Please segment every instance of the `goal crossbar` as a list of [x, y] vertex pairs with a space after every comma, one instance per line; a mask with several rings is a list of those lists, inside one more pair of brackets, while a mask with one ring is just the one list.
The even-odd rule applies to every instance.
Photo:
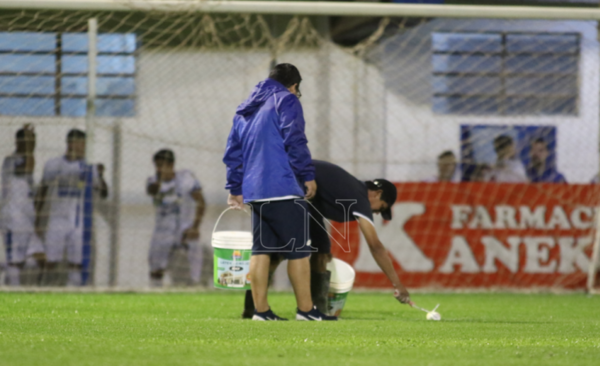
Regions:
[[283, 14], [323, 16], [355, 16], [378, 17], [382, 16], [399, 17], [442, 17], [465, 18], [501, 18], [524, 19], [571, 20], [600, 20], [600, 8], [546, 7], [524, 6], [489, 6], [414, 4], [368, 3], [312, 2], [280, 1], [222, 1], [158, 0], [0, 0], [0, 8], [7, 9], [45, 9], [68, 10], [128, 11], [137, 10], [145, 11], [154, 10], [168, 12], [186, 12], [193, 11], [207, 13], [238, 13]]

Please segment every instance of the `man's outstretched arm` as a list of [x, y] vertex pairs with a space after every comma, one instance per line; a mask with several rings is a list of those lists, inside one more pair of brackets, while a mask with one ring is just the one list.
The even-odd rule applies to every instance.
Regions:
[[395, 291], [394, 295], [398, 301], [404, 304], [408, 304], [410, 301], [410, 295], [400, 280], [394, 268], [391, 260], [386, 249], [379, 239], [377, 233], [373, 224], [366, 219], [360, 217], [358, 220], [360, 229], [366, 240], [372, 255], [378, 265], [394, 286]]

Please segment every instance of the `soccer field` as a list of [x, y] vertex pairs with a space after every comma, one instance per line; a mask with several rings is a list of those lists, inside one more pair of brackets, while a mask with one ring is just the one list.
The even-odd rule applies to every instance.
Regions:
[[[442, 322], [425, 321], [425, 314], [399, 304], [388, 294], [352, 293], [340, 322], [256, 322], [239, 319], [243, 300], [241, 292], [208, 292], [196, 294], [41, 294], [0, 293], [0, 365], [244, 365], [249, 364], [272, 365], [292, 364], [309, 365], [457, 365], [507, 364], [582, 365], [598, 365], [600, 358], [600, 298], [581, 295], [453, 294], [414, 295], [414, 300], [423, 307], [431, 308], [439, 302]], [[294, 314], [294, 297], [287, 292], [271, 295], [272, 307], [282, 316], [292, 318]]]

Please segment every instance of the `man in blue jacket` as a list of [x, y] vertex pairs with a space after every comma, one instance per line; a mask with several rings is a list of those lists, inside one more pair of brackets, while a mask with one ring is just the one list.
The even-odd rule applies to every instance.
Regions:
[[228, 203], [231, 207], [241, 209], [245, 203], [252, 207], [253, 243], [250, 271], [252, 293], [255, 306], [253, 320], [284, 320], [271, 311], [267, 299], [268, 280], [271, 256], [279, 256], [289, 260], [288, 272], [297, 301], [296, 320], [338, 320], [322, 313], [313, 305], [310, 290], [310, 270], [309, 257], [312, 249], [308, 246], [308, 207], [303, 199], [305, 185], [307, 200], [316, 194], [315, 171], [304, 130], [305, 126], [302, 107], [299, 101], [301, 76], [296, 67], [290, 64], [279, 64], [273, 68], [268, 78], [258, 84], [247, 99], [237, 108], [223, 160], [227, 167], [227, 188], [230, 192]]

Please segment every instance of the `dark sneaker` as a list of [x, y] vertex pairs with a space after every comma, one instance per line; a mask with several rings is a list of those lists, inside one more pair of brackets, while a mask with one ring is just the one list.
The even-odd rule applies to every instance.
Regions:
[[323, 313], [318, 310], [316, 306], [313, 306], [313, 309], [308, 312], [303, 312], [297, 309], [296, 320], [303, 321], [336, 321], [339, 319], [335, 316], [330, 316]]
[[259, 321], [286, 321], [289, 319], [282, 318], [278, 316], [271, 311], [271, 308], [267, 311], [262, 313], [260, 313], [255, 310], [253, 315], [252, 320]]
[[242, 319], [252, 319], [252, 318], [254, 314], [254, 309], [245, 309], [242, 314]]

